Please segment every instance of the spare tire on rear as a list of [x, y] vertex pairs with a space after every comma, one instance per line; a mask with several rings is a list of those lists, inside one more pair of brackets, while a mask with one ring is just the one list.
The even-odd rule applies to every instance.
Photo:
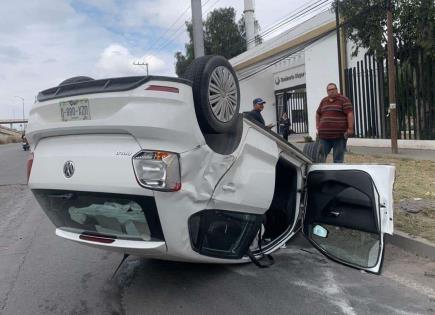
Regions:
[[314, 163], [324, 163], [326, 160], [323, 150], [319, 141], [315, 141], [317, 142], [311, 142], [304, 145], [303, 149], [303, 153], [309, 157]]
[[236, 125], [240, 107], [240, 90], [238, 80], [234, 70], [228, 61], [222, 56], [205, 56], [195, 59], [185, 72], [182, 77], [193, 82], [192, 88], [196, 115], [200, 127], [203, 133], [225, 133], [231, 131]]

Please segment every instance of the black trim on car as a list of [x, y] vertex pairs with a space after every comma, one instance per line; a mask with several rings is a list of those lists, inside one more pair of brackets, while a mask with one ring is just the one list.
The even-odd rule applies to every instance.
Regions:
[[215, 209], [201, 210], [189, 217], [188, 222], [189, 235], [192, 249], [199, 254], [211, 257], [227, 259], [240, 259], [248, 253], [249, 248], [258, 232], [262, 223], [264, 222], [265, 216], [260, 214], [244, 213], [232, 211]]
[[134, 89], [147, 82], [152, 81], [164, 81], [180, 83], [190, 86], [192, 86], [192, 82], [185, 79], [161, 76], [129, 76], [131, 77], [107, 78], [109, 79], [92, 80], [62, 85], [61, 85], [48, 89], [42, 91], [38, 93], [37, 99], [39, 102], [49, 100], [66, 97], [87, 94], [103, 93], [112, 92], [126, 91]]

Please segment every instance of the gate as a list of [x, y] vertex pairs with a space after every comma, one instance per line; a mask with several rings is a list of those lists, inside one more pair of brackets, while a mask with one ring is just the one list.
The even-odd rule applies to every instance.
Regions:
[[299, 134], [308, 133], [308, 117], [307, 104], [306, 91], [298, 91], [290, 90], [285, 92], [276, 93], [277, 115], [277, 119], [278, 125], [283, 112], [287, 112], [289, 118], [291, 123], [291, 127], [295, 133]]

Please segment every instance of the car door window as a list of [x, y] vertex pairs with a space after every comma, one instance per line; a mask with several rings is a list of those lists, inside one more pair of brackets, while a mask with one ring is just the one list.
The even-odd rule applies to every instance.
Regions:
[[359, 230], [351, 229], [343, 227], [320, 223], [321, 224], [312, 224], [309, 230], [309, 237], [318, 245], [320, 249], [328, 253], [332, 256], [340, 260], [345, 261], [363, 268], [371, 268], [376, 266], [379, 255], [380, 247], [380, 238], [379, 234], [371, 233]]
[[371, 177], [367, 172], [355, 169], [333, 170], [318, 170], [310, 171], [307, 178], [307, 197], [306, 212], [304, 220], [304, 232], [313, 245], [323, 253], [334, 260], [362, 269], [378, 273], [381, 265], [378, 261], [382, 258], [383, 241], [379, 223], [379, 195]]

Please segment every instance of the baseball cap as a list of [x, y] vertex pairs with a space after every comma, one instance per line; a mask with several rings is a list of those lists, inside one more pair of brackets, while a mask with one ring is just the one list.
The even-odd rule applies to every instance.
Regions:
[[267, 103], [261, 98], [255, 98], [253, 101], [253, 105], [260, 104], [262, 104]]

